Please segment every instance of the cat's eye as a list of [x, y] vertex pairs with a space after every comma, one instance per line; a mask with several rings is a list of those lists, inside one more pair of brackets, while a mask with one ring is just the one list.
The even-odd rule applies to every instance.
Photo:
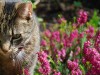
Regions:
[[22, 35], [20, 34], [15, 34], [12, 36], [11, 43], [12, 44], [13, 44], [17, 45], [21, 43], [22, 41]]
[[16, 39], [21, 38], [21, 34], [17, 34], [13, 35], [12, 39]]

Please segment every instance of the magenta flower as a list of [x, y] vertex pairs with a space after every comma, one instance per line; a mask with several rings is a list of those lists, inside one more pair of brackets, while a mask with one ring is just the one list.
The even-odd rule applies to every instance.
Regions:
[[56, 63], [58, 63], [58, 61], [62, 61], [61, 62], [65, 59], [66, 55], [66, 49], [63, 48], [60, 50], [54, 47], [53, 53], [54, 51], [53, 55], [53, 58]]
[[24, 75], [30, 75], [29, 72], [30, 71], [26, 68], [23, 69]]
[[90, 28], [86, 30], [87, 38], [89, 39], [93, 38], [94, 34], [94, 28], [91, 26], [88, 27]]
[[100, 52], [100, 31], [99, 29], [95, 37], [95, 44], [94, 45], [96, 49]]
[[68, 60], [67, 63], [68, 67], [70, 70], [74, 70], [78, 68], [78, 63], [74, 61]]
[[82, 25], [87, 22], [87, 20], [88, 16], [86, 11], [80, 10], [79, 12], [79, 16], [77, 20], [78, 24], [81, 25]]
[[51, 37], [51, 33], [50, 30], [47, 29], [47, 31], [46, 29], [44, 33], [46, 37], [50, 38]]
[[78, 55], [80, 53], [80, 49], [79, 45], [76, 49], [75, 55]]
[[72, 70], [71, 73], [71, 75], [82, 75], [82, 71], [79, 69], [75, 69], [77, 70]]
[[63, 42], [64, 48], [69, 47], [73, 46], [72, 45], [72, 43], [71, 43], [67, 34], [64, 34], [62, 38], [62, 42], [61, 40], [62, 44]]
[[47, 60], [48, 55], [43, 51], [36, 54], [38, 54], [38, 59], [41, 65], [39, 69], [39, 72], [44, 75], [46, 75], [50, 74], [51, 69], [48, 59]]
[[58, 50], [57, 53], [58, 55], [57, 60], [58, 60], [62, 61], [61, 56], [62, 54], [60, 50]]
[[60, 72], [56, 72], [56, 70], [53, 75], [61, 75], [61, 73]]
[[47, 46], [47, 44], [46, 40], [43, 40], [42, 38], [41, 45], [42, 46]]
[[91, 47], [91, 43], [89, 41], [84, 43], [84, 47], [83, 51], [85, 60], [91, 63], [92, 65], [92, 66], [87, 73], [87, 75], [91, 75], [91, 74], [95, 75], [99, 75], [100, 73], [100, 54], [96, 49]]
[[38, 54], [38, 59], [40, 63], [41, 61], [41, 63], [47, 59], [48, 55], [43, 51], [41, 52], [36, 53]]
[[76, 39], [78, 36], [78, 30], [74, 30], [70, 35], [69, 39], [71, 43], [72, 41], [73, 43], [74, 39]]
[[63, 17], [59, 19], [58, 18], [58, 23], [62, 24], [61, 23], [63, 22], [66, 23], [66, 19]]
[[51, 40], [57, 40], [55, 41], [60, 42], [60, 32], [58, 31], [54, 31], [52, 34]]
[[64, 49], [58, 50], [57, 49], [58, 60], [63, 61], [64, 58], [65, 60], [66, 53], [66, 49], [62, 48]]
[[95, 75], [100, 75], [100, 68], [95, 68], [97, 67], [92, 66], [92, 68], [90, 68], [86, 74], [87, 75], [92, 75], [90, 74]]
[[49, 61], [44, 60], [46, 61], [42, 63], [40, 69], [39, 67], [39, 72], [44, 75], [46, 75], [50, 74], [51, 68], [49, 63], [47, 62]]
[[66, 55], [66, 49], [62, 48], [61, 51], [61, 55], [62, 59], [65, 59]]
[[83, 38], [84, 36], [84, 32], [82, 32], [79, 34], [79, 38]]
[[71, 75], [82, 75], [82, 71], [79, 69], [79, 65], [78, 65], [77, 61], [73, 61], [69, 60], [67, 62], [68, 68], [71, 72]]

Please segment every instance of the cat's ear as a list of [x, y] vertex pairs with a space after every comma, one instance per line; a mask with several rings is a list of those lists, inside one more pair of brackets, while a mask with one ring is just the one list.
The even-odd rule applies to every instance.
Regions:
[[0, 1], [0, 15], [3, 11], [3, 10], [5, 3], [2, 1]]
[[28, 20], [32, 18], [33, 9], [32, 8], [32, 3], [30, 2], [26, 2], [28, 3], [17, 3], [16, 6], [17, 17], [21, 17], [20, 18]]

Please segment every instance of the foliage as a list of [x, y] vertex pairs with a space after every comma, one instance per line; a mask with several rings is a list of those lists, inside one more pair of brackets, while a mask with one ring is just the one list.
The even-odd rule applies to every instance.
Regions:
[[92, 26], [96, 28], [99, 27], [100, 27], [100, 17], [98, 16], [98, 12], [95, 10], [91, 19], [89, 22]]

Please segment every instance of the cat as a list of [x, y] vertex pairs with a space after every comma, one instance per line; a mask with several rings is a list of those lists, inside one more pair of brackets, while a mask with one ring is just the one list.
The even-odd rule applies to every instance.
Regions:
[[39, 52], [40, 48], [40, 37], [39, 24], [36, 17], [34, 11], [33, 13], [32, 4], [31, 2], [23, 2], [20, 0], [0, 0], [0, 75], [22, 75], [23, 68], [28, 70], [28, 74], [31, 75], [35, 74], [34, 73], [34, 69], [36, 65], [38, 57], [37, 52]]

